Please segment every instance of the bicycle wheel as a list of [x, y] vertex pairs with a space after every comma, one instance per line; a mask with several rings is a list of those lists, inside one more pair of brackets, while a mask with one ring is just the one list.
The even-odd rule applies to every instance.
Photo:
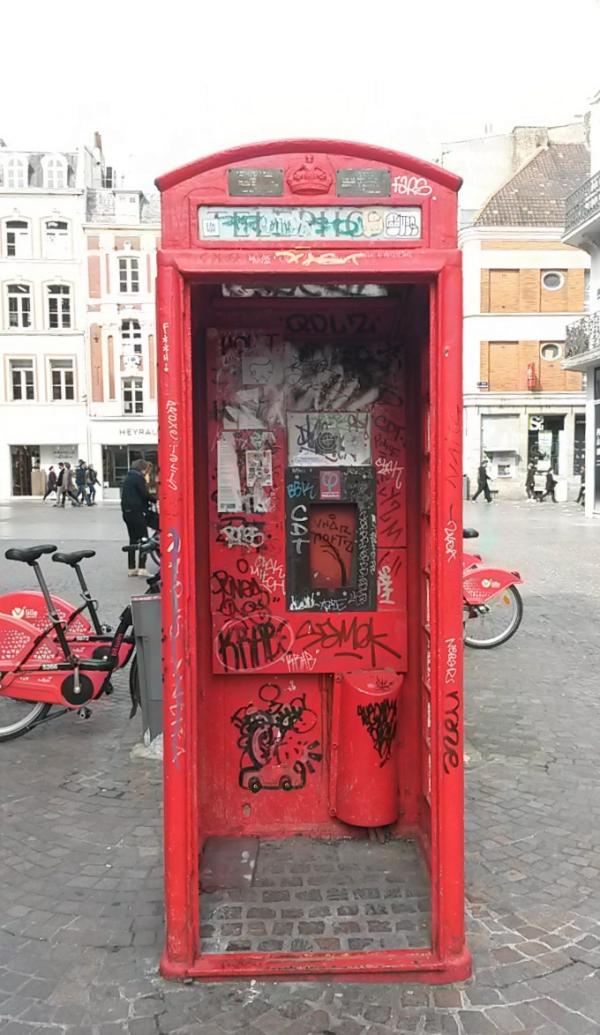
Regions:
[[467, 646], [480, 649], [488, 649], [504, 643], [513, 636], [519, 627], [523, 614], [523, 603], [519, 592], [515, 586], [509, 586], [486, 604], [478, 607], [470, 605], [466, 606], [464, 642]]
[[129, 688], [132, 705], [130, 712], [129, 719], [133, 718], [141, 704], [140, 688], [139, 684], [138, 663], [137, 654], [135, 654], [131, 662], [129, 674]]
[[27, 733], [33, 725], [45, 717], [51, 709], [52, 705], [41, 702], [28, 701], [7, 697], [0, 694], [0, 742], [14, 739]]

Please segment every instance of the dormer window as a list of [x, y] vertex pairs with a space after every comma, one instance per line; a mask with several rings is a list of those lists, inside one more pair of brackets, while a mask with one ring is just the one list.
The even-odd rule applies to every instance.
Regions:
[[67, 167], [66, 160], [61, 156], [50, 156], [44, 158], [42, 162], [44, 173], [44, 186], [48, 189], [63, 189], [68, 186], [67, 179]]
[[7, 157], [2, 164], [3, 178], [3, 186], [7, 189], [17, 190], [27, 187], [27, 167], [25, 159], [14, 157]]

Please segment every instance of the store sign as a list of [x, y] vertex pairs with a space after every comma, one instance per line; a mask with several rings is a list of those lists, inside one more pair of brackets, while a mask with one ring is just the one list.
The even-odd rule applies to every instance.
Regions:
[[146, 427], [127, 426], [118, 429], [118, 434], [120, 438], [132, 439], [149, 438], [157, 441], [158, 435], [158, 425]]
[[249, 240], [282, 241], [301, 240], [324, 241], [415, 240], [421, 237], [421, 207], [392, 207], [382, 206], [367, 208], [326, 206], [318, 207], [291, 206], [281, 207], [259, 206], [230, 207], [200, 206], [199, 211], [199, 236], [205, 240]]
[[544, 415], [529, 415], [529, 431], [544, 431]]
[[478, 382], [477, 383], [477, 388], [481, 390], [485, 389], [485, 390], [489, 389], [489, 382], [487, 381], [480, 381]]

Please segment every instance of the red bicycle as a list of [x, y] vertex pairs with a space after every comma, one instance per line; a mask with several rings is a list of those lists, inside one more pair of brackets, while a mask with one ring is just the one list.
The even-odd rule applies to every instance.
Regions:
[[[463, 553], [463, 597], [464, 645], [480, 649], [488, 649], [507, 642], [519, 628], [523, 615], [523, 602], [516, 585], [523, 582], [518, 572], [483, 566], [481, 555]], [[476, 529], [464, 528], [463, 537], [467, 539], [479, 537]]]
[[[5, 555], [7, 559], [28, 564], [34, 571], [40, 588], [39, 592], [28, 591], [8, 594], [0, 598], [0, 742], [23, 735], [44, 721], [74, 711], [87, 718], [91, 713], [87, 703], [112, 692], [111, 673], [127, 664], [135, 649], [131, 605], [124, 608], [114, 633], [100, 621], [97, 604], [90, 593], [80, 568], [82, 559], [95, 556], [95, 550], [82, 550], [69, 554], [57, 552], [55, 545], [46, 544], [25, 549], [9, 549]], [[83, 604], [78, 607], [51, 595], [39, 562], [41, 556], [53, 554], [53, 560], [71, 566], [76, 573], [82, 590]], [[158, 541], [154, 538], [135, 545], [155, 557], [158, 551]], [[157, 592], [161, 577], [158, 572], [148, 580], [148, 593]], [[135, 685], [130, 681], [134, 715], [139, 694], [136, 675]], [[61, 710], [48, 714], [55, 705], [62, 705]]]

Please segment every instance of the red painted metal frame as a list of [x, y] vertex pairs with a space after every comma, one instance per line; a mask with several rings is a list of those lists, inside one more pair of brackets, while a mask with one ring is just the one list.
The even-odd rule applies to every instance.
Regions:
[[[165, 977], [233, 978], [264, 977], [299, 979], [328, 975], [334, 979], [451, 981], [465, 978], [471, 971], [464, 935], [463, 842], [461, 477], [461, 258], [456, 246], [456, 193], [461, 182], [446, 171], [389, 150], [332, 141], [301, 140], [256, 145], [219, 154], [162, 177], [164, 233], [159, 259], [158, 300], [161, 521], [166, 539], [163, 608], [166, 947], [160, 965]], [[196, 551], [193, 490], [198, 459], [194, 455], [190, 284], [228, 281], [266, 283], [275, 275], [278, 283], [306, 280], [305, 257], [328, 255], [325, 265], [309, 265], [311, 282], [397, 282], [430, 284], [429, 360], [431, 499], [430, 507], [431, 753], [431, 836], [429, 850], [432, 893], [432, 941], [430, 949], [339, 953], [257, 953], [199, 954], [198, 705], [198, 652], [212, 649], [208, 615], [198, 627], [196, 585], [208, 576], [203, 551]], [[307, 152], [352, 156], [356, 165], [382, 163], [429, 180], [440, 191], [439, 225], [430, 213], [425, 224], [429, 240], [416, 247], [361, 242], [362, 257], [348, 270], [346, 242], [291, 243], [294, 262], [277, 260], [272, 242], [234, 247], [229, 241], [209, 248], [192, 237], [196, 208], [203, 196], [196, 177], [238, 163], [266, 164], [266, 155], [284, 162], [286, 154]], [[251, 257], [265, 260], [258, 267]]]

